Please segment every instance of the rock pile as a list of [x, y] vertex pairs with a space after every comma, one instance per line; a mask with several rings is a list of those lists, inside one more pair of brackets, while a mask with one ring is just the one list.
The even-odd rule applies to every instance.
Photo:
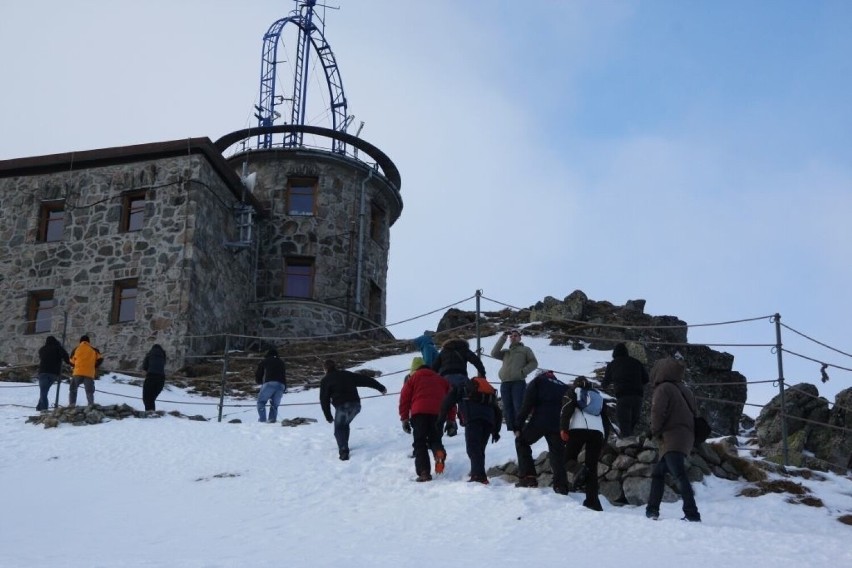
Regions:
[[[658, 460], [658, 448], [654, 441], [642, 435], [618, 440], [611, 444], [606, 444], [598, 466], [599, 492], [613, 504], [645, 505], [650, 491], [651, 473], [654, 465]], [[757, 481], [765, 478], [766, 473], [753, 462], [738, 457], [734, 438], [725, 438], [715, 442], [702, 444], [692, 451], [686, 462], [688, 476], [691, 482], [699, 482], [709, 475], [731, 480], [743, 479]], [[547, 452], [543, 452], [536, 460], [539, 488], [552, 485], [552, 475]], [[510, 483], [518, 482], [518, 469], [515, 461], [488, 470], [488, 476], [501, 478]], [[580, 453], [579, 461], [567, 464], [569, 487], [573, 486], [583, 474], [584, 451]], [[676, 482], [668, 475], [663, 499], [666, 503], [679, 500]]]
[[[61, 407], [52, 410], [44, 411], [37, 415], [31, 416], [27, 419], [26, 423], [42, 425], [46, 428], [54, 428], [63, 423], [71, 424], [76, 426], [97, 424], [112, 420], [119, 420], [127, 418], [159, 418], [165, 415], [165, 411], [151, 411], [137, 410], [127, 404], [107, 405], [94, 404], [89, 406]], [[191, 420], [207, 420], [199, 416], [186, 416], [176, 411], [167, 413], [173, 416], [187, 418]]]

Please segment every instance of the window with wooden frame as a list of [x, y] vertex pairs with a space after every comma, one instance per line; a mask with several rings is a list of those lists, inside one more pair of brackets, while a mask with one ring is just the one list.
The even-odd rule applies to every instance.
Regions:
[[385, 211], [375, 203], [371, 203], [370, 228], [370, 237], [375, 241], [379, 243], [383, 242], [383, 231], [385, 216]]
[[286, 194], [286, 210], [288, 215], [299, 216], [312, 216], [316, 214], [316, 190], [318, 181], [317, 178], [290, 178], [287, 183]]
[[370, 286], [368, 304], [368, 317], [374, 322], [382, 322], [382, 290], [377, 284], [371, 281]]
[[122, 207], [120, 232], [132, 232], [142, 230], [144, 224], [145, 204], [146, 200], [145, 191], [136, 191], [125, 193], [122, 198]]
[[138, 288], [138, 278], [115, 281], [113, 292], [113, 297], [111, 315], [111, 323], [121, 323], [134, 321], [136, 317]]
[[38, 239], [39, 242], [54, 242], [62, 240], [64, 235], [65, 215], [65, 200], [45, 202], [41, 204], [39, 216]]
[[26, 333], [33, 334], [50, 332], [52, 324], [54, 305], [53, 290], [31, 291], [28, 296], [26, 322]]
[[289, 297], [308, 298], [313, 298], [314, 262], [312, 258], [286, 258], [284, 272], [284, 295]]

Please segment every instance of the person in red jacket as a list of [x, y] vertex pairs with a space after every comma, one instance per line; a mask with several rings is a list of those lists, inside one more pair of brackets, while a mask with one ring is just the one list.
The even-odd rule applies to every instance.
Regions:
[[[403, 429], [407, 434], [413, 431], [415, 467], [418, 482], [430, 481], [432, 477], [429, 450], [433, 453], [435, 461], [435, 473], [440, 474], [444, 472], [446, 452], [442, 442], [442, 432], [437, 427], [437, 420], [442, 401], [451, 389], [449, 381], [429, 368], [421, 357], [414, 357], [411, 367], [411, 372], [401, 391], [399, 403], [399, 414]], [[449, 422], [455, 423], [455, 409], [451, 409], [448, 418]]]

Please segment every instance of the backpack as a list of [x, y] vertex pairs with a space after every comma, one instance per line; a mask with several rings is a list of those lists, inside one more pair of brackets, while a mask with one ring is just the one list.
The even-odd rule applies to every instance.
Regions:
[[496, 402], [496, 389], [489, 383], [485, 377], [476, 377], [471, 379], [466, 386], [466, 397], [468, 400], [482, 404], [490, 405]]
[[711, 427], [704, 417], [696, 415], [694, 417], [694, 447], [697, 447], [706, 441], [711, 433]]
[[580, 393], [578, 397], [577, 404], [581, 411], [587, 414], [598, 416], [601, 414], [603, 407], [603, 398], [597, 390], [592, 388], [586, 389], [581, 388]]
[[689, 409], [693, 414], [693, 421], [694, 447], [698, 447], [705, 442], [712, 432], [712, 430], [707, 420], [698, 414], [697, 410], [692, 407], [680, 387], [677, 387], [681, 394]]

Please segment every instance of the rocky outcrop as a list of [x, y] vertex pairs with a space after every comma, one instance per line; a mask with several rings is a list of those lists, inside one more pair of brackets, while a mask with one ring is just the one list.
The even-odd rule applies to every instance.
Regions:
[[777, 395], [762, 410], [756, 421], [756, 437], [760, 452], [767, 460], [783, 463], [782, 418], [786, 414], [789, 465], [845, 473], [852, 465], [852, 392], [852, 388], [846, 389], [837, 394], [833, 405], [829, 406], [829, 401], [819, 395], [818, 389], [814, 384], [802, 383], [785, 389], [784, 398], [784, 411], [782, 415], [781, 394]]
[[[628, 300], [622, 307], [605, 301], [591, 301], [583, 291], [576, 290], [561, 300], [550, 296], [526, 309], [481, 313], [480, 333], [485, 336], [524, 323], [524, 334], [549, 337], [552, 345], [565, 345], [578, 349], [589, 348], [610, 352], [617, 342], [625, 342], [631, 355], [643, 362], [649, 370], [658, 359], [668, 356], [675, 350], [681, 351], [687, 365], [686, 381], [699, 400], [699, 409], [711, 425], [713, 436], [736, 435], [747, 395], [746, 377], [732, 370], [734, 357], [730, 354], [713, 350], [706, 346], [688, 344], [688, 324], [674, 316], [652, 316], [645, 313], [645, 299]], [[447, 310], [438, 327], [438, 333], [460, 334], [469, 338], [475, 331], [476, 313], [454, 309]], [[647, 388], [638, 431], [649, 431], [651, 389]], [[602, 378], [604, 367], [597, 371], [598, 379]]]

